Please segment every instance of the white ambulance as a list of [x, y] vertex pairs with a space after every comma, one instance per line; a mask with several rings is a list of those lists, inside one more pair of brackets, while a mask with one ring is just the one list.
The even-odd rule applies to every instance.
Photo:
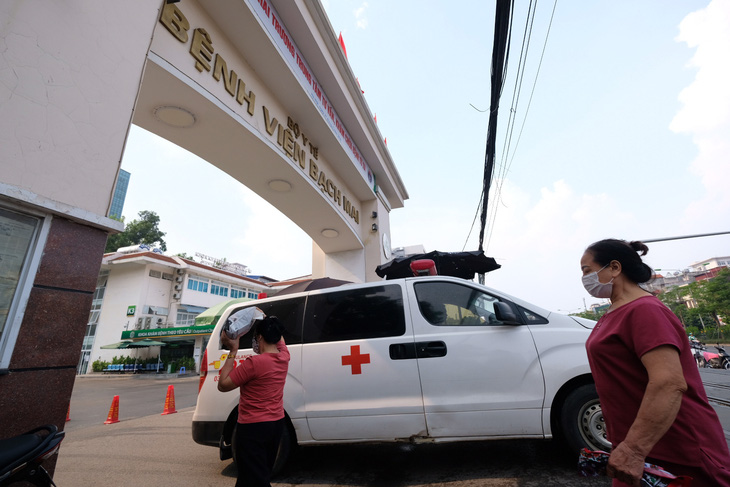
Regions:
[[[207, 346], [201, 367], [200, 390], [191, 428], [195, 442], [220, 448], [221, 460], [231, 458], [231, 436], [237, 421], [238, 391], [219, 393], [216, 382], [228, 351], [220, 347], [220, 330], [230, 314], [248, 306], [257, 306], [269, 316], [276, 315], [286, 327], [284, 335], [291, 357], [284, 395], [287, 428], [279, 450], [275, 471], [281, 469], [293, 445], [371, 442], [425, 442], [556, 437], [576, 453], [582, 447], [609, 451], [603, 417], [587, 361], [585, 342], [595, 322], [553, 313], [473, 282], [446, 276], [428, 276], [346, 285], [231, 305], [221, 316]], [[241, 337], [241, 348], [251, 343], [251, 335]], [[239, 357], [252, 353], [251, 348], [239, 350]]]

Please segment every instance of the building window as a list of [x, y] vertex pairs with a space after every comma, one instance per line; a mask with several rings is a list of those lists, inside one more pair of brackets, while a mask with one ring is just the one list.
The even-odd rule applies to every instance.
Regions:
[[161, 278], [162, 273], [160, 271], [154, 270], [150, 270], [149, 272], [149, 276], [152, 277], [157, 278]]
[[193, 326], [195, 323], [195, 318], [197, 315], [193, 313], [184, 312], [179, 310], [177, 313], [176, 326]]
[[98, 277], [89, 318], [87, 324], [85, 336], [82, 345], [81, 357], [77, 366], [77, 374], [87, 374], [92, 349], [94, 344], [96, 331], [102, 306], [109, 273], [109, 270], [102, 270]]
[[163, 280], [167, 280], [172, 281], [173, 279], [173, 275], [170, 273], [162, 273], [162, 278]]
[[188, 280], [188, 289], [190, 290], [202, 292], [207, 293], [208, 291], [208, 286], [209, 280], [201, 278], [197, 276], [190, 276]]
[[233, 286], [231, 288], [231, 298], [235, 299], [242, 298], [246, 297], [246, 291], [247, 290]]
[[37, 217], [0, 207], [0, 369], [6, 368], [9, 364], [23, 315], [18, 314], [18, 310], [24, 308], [23, 302], [27, 300], [32, 280], [40, 260], [40, 251], [48, 232], [50, 220]]
[[247, 297], [252, 299], [256, 299], [258, 297], [258, 293], [257, 293], [253, 291], [248, 291]]
[[211, 294], [227, 297], [229, 289], [227, 284], [217, 281], [211, 281]]
[[121, 217], [128, 187], [130, 177], [130, 173], [120, 168], [109, 212], [110, 217], [119, 219]]

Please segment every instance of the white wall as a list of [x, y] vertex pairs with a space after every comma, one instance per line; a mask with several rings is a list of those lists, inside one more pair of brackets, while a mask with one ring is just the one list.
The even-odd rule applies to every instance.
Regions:
[[115, 356], [129, 356], [129, 352], [125, 350], [103, 350], [98, 347], [121, 341], [122, 332], [127, 324], [130, 330], [134, 328], [136, 317], [126, 317], [127, 306], [136, 305], [139, 312], [141, 305], [140, 301], [141, 287], [146, 291], [146, 285], [144, 285], [145, 265], [128, 265], [126, 266], [111, 266], [96, 332], [94, 344], [91, 354], [91, 362], [97, 360], [110, 361]]
[[[124, 2], [72, 0], [65, 1], [25, 0], [0, 2], [0, 135], [0, 182], [96, 215], [107, 215], [150, 40], [162, 0], [128, 0]], [[13, 192], [13, 196], [33, 198], [31, 194]]]

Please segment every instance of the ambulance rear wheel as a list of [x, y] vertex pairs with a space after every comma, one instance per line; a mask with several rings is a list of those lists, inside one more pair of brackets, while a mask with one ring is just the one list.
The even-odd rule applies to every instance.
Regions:
[[[282, 472], [290, 456], [293, 444], [292, 426], [286, 417], [281, 439], [278, 447], [276, 459], [272, 471], [272, 477], [275, 477]], [[231, 443], [234, 463], [238, 464], [236, 456], [237, 456], [237, 443], [235, 430], [234, 430]]]

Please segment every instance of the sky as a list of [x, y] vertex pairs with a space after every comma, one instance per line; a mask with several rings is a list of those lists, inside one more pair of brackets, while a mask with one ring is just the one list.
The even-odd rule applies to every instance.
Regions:
[[[730, 62], [730, 0], [656, 0], [603, 2], [570, 0], [538, 2], [520, 84], [516, 77], [527, 17], [527, 2], [515, 2], [512, 45], [498, 123], [496, 165], [484, 246], [485, 253], [503, 266], [486, 276], [486, 285], [556, 312], [578, 312], [600, 301], [583, 290], [579, 262], [585, 247], [602, 238], [655, 239], [730, 231]], [[342, 33], [349, 62], [409, 194], [405, 207], [391, 211], [391, 247], [423, 245], [427, 251], [477, 250], [479, 227], [474, 221], [481, 196], [490, 95], [490, 70], [495, 2], [479, 0], [451, 3], [432, 1], [322, 0], [335, 35]], [[251, 273], [281, 280], [311, 274], [311, 239], [271, 205], [208, 163], [138, 127], [132, 127], [121, 166], [132, 174], [123, 213], [128, 222], [145, 209], [159, 214], [169, 254], [198, 252], [249, 266]], [[703, 259], [730, 255], [730, 235], [650, 243], [645, 262], [655, 269], [675, 272]], [[219, 193], [213, 205], [208, 191], [195, 189], [200, 180]], [[278, 237], [265, 239], [262, 228]]]

